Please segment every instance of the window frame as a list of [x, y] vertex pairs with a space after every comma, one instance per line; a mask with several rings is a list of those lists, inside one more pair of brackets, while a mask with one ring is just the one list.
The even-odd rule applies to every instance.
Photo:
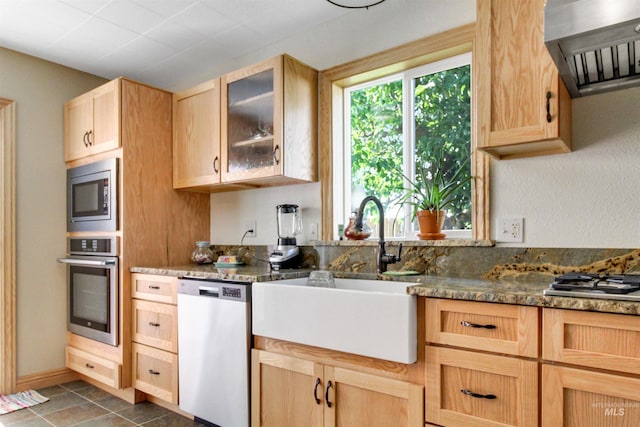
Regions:
[[[466, 52], [425, 64], [396, 73], [364, 82], [343, 87], [343, 127], [342, 138], [333, 141], [334, 150], [342, 153], [342, 161], [339, 169], [335, 166], [338, 159], [334, 159], [334, 222], [347, 224], [354, 202], [351, 198], [350, 183], [352, 179], [351, 170], [350, 118], [351, 110], [350, 93], [373, 86], [386, 84], [396, 81], [402, 81], [403, 111], [402, 123], [403, 133], [403, 170], [406, 175], [415, 179], [415, 121], [413, 113], [415, 109], [414, 85], [417, 78], [465, 66], [469, 66], [473, 75], [471, 52]], [[387, 235], [388, 240], [416, 240], [410, 237], [415, 235], [414, 223], [411, 219], [412, 215], [412, 209], [406, 205], [403, 208], [404, 228], [402, 237], [395, 237]], [[446, 230], [447, 238], [470, 239], [472, 235], [472, 228], [462, 230]], [[404, 186], [408, 185], [405, 179]], [[473, 141], [468, 141], [471, 146]]]
[[[343, 137], [343, 123], [342, 114], [344, 106], [343, 88], [386, 76], [468, 52], [472, 53], [472, 70], [477, 70], [478, 58], [473, 54], [475, 41], [475, 23], [446, 31], [357, 60], [322, 71], [319, 77], [320, 94], [319, 103], [319, 159], [322, 206], [322, 241], [336, 240], [337, 226], [334, 222], [336, 204], [334, 200], [335, 188], [334, 174], [340, 178], [340, 174], [335, 169], [343, 163], [342, 152], [334, 147]], [[490, 240], [489, 217], [489, 158], [477, 150], [477, 72], [472, 71], [472, 122], [471, 126], [472, 146], [472, 172], [475, 177], [472, 193], [472, 219], [473, 225], [472, 240]]]

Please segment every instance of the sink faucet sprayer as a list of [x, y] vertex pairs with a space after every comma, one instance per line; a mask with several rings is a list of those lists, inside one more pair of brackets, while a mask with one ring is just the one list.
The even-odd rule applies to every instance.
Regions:
[[362, 231], [363, 225], [363, 217], [365, 205], [370, 201], [373, 201], [379, 212], [379, 240], [378, 245], [379, 247], [376, 261], [377, 273], [380, 274], [384, 273], [387, 269], [387, 265], [395, 263], [401, 260], [402, 243], [399, 246], [398, 255], [387, 254], [385, 249], [384, 232], [384, 209], [379, 199], [374, 196], [367, 196], [361, 203], [355, 220], [354, 229], [357, 231]]

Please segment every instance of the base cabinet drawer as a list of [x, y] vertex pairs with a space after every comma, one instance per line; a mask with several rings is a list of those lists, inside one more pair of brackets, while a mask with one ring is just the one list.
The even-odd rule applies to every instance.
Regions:
[[537, 362], [502, 356], [478, 353], [470, 351], [428, 346], [425, 351], [426, 361], [426, 372], [425, 417], [427, 422], [445, 426], [501, 426], [538, 427], [538, 367]]
[[542, 427], [553, 427], [561, 425], [565, 427], [625, 427], [640, 426], [640, 378], [636, 378], [550, 365], [542, 365]]
[[142, 299], [170, 304], [177, 304], [177, 278], [170, 276], [163, 276], [134, 273], [132, 276], [132, 297]]
[[176, 354], [160, 350], [140, 344], [134, 343], [132, 347], [134, 386], [137, 389], [150, 394], [166, 401], [178, 404], [178, 357]]
[[118, 389], [121, 385], [121, 364], [72, 347], [65, 346], [65, 359], [66, 367], [114, 388]]
[[177, 306], [135, 299], [132, 301], [133, 311], [132, 321], [133, 323], [133, 341], [155, 347], [164, 350], [172, 352], [177, 352]]
[[503, 304], [452, 300], [432, 298], [426, 298], [426, 338], [427, 342], [500, 353], [530, 357], [537, 357], [539, 337], [538, 330], [539, 317], [538, 308]]
[[640, 374], [640, 322], [638, 316], [618, 314], [590, 312], [571, 310], [544, 308], [543, 313], [543, 331], [542, 350], [543, 358], [547, 360], [602, 369], [625, 372], [633, 374]]

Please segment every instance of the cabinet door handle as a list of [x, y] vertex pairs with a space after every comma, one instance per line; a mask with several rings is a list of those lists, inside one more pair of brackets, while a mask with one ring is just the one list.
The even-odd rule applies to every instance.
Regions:
[[87, 141], [89, 146], [91, 146], [93, 145], [93, 141], [91, 137], [92, 137], [92, 130], [89, 130], [87, 136]]
[[149, 374], [156, 375], [160, 375], [160, 372], [152, 370], [153, 369], [150, 369], [148, 370]]
[[461, 325], [465, 327], [479, 328], [492, 329], [496, 329], [496, 326], [494, 325], [489, 324], [485, 325], [472, 323], [465, 321], [461, 321]]
[[279, 145], [276, 145], [273, 151], [273, 157], [276, 165], [278, 165], [280, 163], [280, 159], [279, 152], [280, 154], [280, 149]]
[[160, 286], [152, 285], [148, 285], [148, 288], [154, 290], [159, 290], [160, 288]]
[[96, 367], [88, 363], [85, 363], [85, 367], [90, 368], [88, 369], [93, 369]]
[[551, 123], [552, 119], [552, 117], [550, 111], [550, 100], [552, 96], [551, 92], [549, 90], [546, 94], [546, 119], [548, 123]]
[[325, 391], [325, 400], [328, 408], [331, 408], [333, 404], [330, 402], [329, 397], [329, 393], [330, 387], [331, 389], [333, 385], [331, 380], [329, 380]]
[[89, 146], [88, 137], [88, 131], [86, 131], [83, 136], [83, 143], [85, 147], [87, 147]]
[[496, 399], [496, 396], [492, 394], [487, 394], [485, 395], [473, 392], [467, 389], [462, 389], [460, 390], [463, 394], [476, 398], [482, 398], [492, 400], [492, 399]]
[[216, 174], [219, 173], [219, 168], [218, 161], [219, 163], [219, 158], [220, 157], [216, 156], [213, 162], [213, 169]]
[[148, 323], [149, 325], [155, 327], [159, 327], [160, 325], [159, 323], [149, 322]]
[[318, 398], [317, 394], [318, 386], [321, 385], [321, 381], [320, 378], [316, 378], [316, 383], [315, 381], [314, 389], [313, 393], [316, 404], [320, 405], [321, 404], [321, 400]]

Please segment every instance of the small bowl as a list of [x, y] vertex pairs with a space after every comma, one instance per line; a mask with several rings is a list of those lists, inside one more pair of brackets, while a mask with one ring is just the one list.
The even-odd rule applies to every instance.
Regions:
[[307, 282], [307, 286], [320, 287], [335, 288], [335, 282], [331, 271], [325, 271], [320, 270], [316, 271], [312, 271], [309, 276]]

